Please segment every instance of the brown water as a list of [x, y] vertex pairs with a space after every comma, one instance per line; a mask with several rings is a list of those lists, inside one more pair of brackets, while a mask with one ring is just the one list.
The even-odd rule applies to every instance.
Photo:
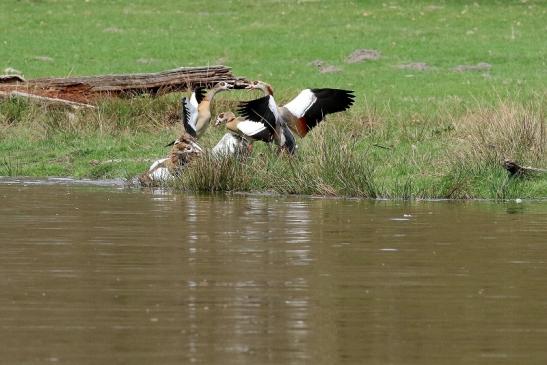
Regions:
[[0, 364], [305, 364], [547, 364], [547, 203], [433, 202], [406, 203], [239, 196], [200, 196], [99, 187], [24, 185], [0, 185]]

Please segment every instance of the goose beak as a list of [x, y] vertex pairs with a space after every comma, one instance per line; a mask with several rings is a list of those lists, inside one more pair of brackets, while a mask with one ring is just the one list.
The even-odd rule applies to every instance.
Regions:
[[196, 143], [192, 141], [190, 143], [198, 152], [202, 153], [203, 151], [203, 149]]

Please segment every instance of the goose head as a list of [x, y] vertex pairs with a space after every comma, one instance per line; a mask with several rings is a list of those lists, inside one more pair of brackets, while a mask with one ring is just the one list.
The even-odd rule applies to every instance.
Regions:
[[245, 88], [248, 89], [257, 89], [261, 90], [267, 95], [272, 95], [273, 97], [273, 90], [271, 86], [271, 85], [259, 80], [254, 80]]
[[214, 125], [217, 126], [224, 124], [234, 119], [235, 118], [235, 114], [232, 112], [222, 112], [224, 113], [220, 113], [217, 117]]
[[203, 150], [195, 140], [192, 136], [187, 133], [185, 133], [175, 141], [174, 145], [174, 149], [176, 149], [177, 153], [190, 153], [199, 154], [203, 152]]
[[170, 159], [171, 163], [175, 166], [182, 166], [186, 164], [195, 158], [200, 156], [204, 150], [194, 142], [190, 143], [182, 142], [177, 142], [173, 147], [170, 154]]
[[233, 87], [233, 85], [227, 82], [223, 81], [222, 81], [218, 83], [217, 83], [214, 88], [215, 89], [219, 91], [224, 90], [232, 89]]

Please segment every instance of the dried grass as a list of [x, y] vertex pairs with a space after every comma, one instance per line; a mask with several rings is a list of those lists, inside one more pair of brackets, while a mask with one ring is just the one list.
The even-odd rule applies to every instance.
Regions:
[[457, 157], [472, 163], [501, 163], [506, 159], [521, 161], [531, 164], [544, 162], [547, 142], [545, 130], [545, 118], [541, 108], [528, 108], [522, 105], [504, 103], [496, 107], [481, 108], [468, 113], [454, 123], [457, 141], [455, 152]]
[[233, 157], [216, 158], [206, 155], [190, 164], [176, 184], [177, 187], [196, 191], [230, 191], [234, 190], [247, 191], [251, 190], [270, 191], [285, 194], [294, 193], [333, 196], [377, 197], [377, 191], [374, 184], [372, 164], [367, 164], [365, 153], [357, 148], [356, 140], [336, 128], [330, 127], [316, 131], [310, 141], [299, 152], [297, 156], [278, 154], [274, 148], [264, 148], [247, 159], [240, 159]]

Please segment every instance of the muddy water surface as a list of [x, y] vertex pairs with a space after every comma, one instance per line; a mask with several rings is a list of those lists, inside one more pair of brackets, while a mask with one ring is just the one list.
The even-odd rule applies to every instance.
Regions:
[[304, 363], [327, 364], [547, 364], [547, 203], [433, 202], [406, 203], [239, 196], [201, 196], [101, 187], [0, 184], [0, 364], [300, 364]]

